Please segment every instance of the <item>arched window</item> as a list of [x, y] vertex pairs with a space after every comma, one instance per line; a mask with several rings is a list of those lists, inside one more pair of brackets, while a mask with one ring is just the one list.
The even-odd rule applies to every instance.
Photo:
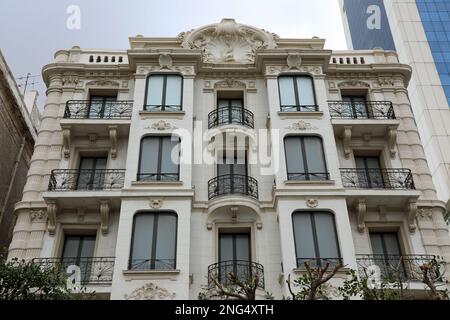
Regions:
[[318, 111], [315, 98], [314, 86], [312, 77], [305, 75], [283, 75], [278, 78], [281, 111]]
[[171, 136], [146, 136], [141, 141], [141, 146], [139, 164], [139, 169], [137, 177], [138, 181], [179, 181], [179, 156], [180, 140], [173, 140]]
[[333, 266], [342, 263], [341, 259], [334, 218], [334, 214], [327, 212], [311, 212], [295, 211], [292, 216], [296, 254], [297, 266], [302, 267], [306, 261], [312, 267], [323, 266], [328, 262]]
[[322, 142], [322, 138], [315, 136], [286, 136], [284, 140], [286, 160], [287, 174], [288, 180], [329, 180], [329, 175], [327, 171]]
[[129, 270], [172, 270], [176, 268], [176, 247], [177, 225], [177, 214], [170, 212], [141, 212], [134, 215], [133, 227], [133, 231], [130, 260], [129, 265]]
[[147, 84], [145, 104], [144, 109], [148, 111], [180, 111], [182, 108], [182, 89], [183, 79], [180, 75], [174, 74], [152, 74], [147, 79]]

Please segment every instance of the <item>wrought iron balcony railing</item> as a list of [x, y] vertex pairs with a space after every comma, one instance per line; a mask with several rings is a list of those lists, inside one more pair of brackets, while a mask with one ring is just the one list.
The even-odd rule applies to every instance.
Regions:
[[245, 126], [250, 128], [254, 128], [254, 116], [252, 112], [246, 109], [241, 107], [229, 106], [220, 107], [212, 111], [208, 115], [208, 127], [209, 129], [220, 126], [230, 124], [235, 124]]
[[318, 105], [281, 105], [281, 107], [280, 107], [282, 112], [315, 112], [319, 111]]
[[214, 279], [219, 283], [226, 286], [234, 283], [230, 280], [230, 276], [235, 276], [239, 282], [255, 281], [257, 283], [257, 287], [263, 290], [265, 286], [264, 279], [264, 268], [261, 264], [254, 262], [242, 260], [231, 260], [229, 261], [224, 261], [217, 263], [208, 266], [208, 285], [210, 288], [214, 287]]
[[176, 266], [176, 260], [174, 259], [132, 259], [130, 260], [129, 261], [129, 267], [128, 265], [129, 270], [175, 270]]
[[319, 257], [309, 258], [297, 257], [297, 267], [300, 268], [304, 268], [306, 263], [312, 268], [322, 267], [322, 268], [326, 266], [327, 262], [328, 263], [330, 268], [333, 268], [338, 265], [343, 265], [343, 259], [339, 257], [335, 258], [323, 258]]
[[182, 111], [182, 106], [180, 105], [144, 105], [144, 110], [146, 111], [155, 112], [159, 112], [163, 111], [167, 112]]
[[289, 173], [287, 174], [288, 178], [288, 180], [297, 181], [325, 181], [330, 180], [330, 176], [328, 172], [322, 173], [303, 172], [301, 173]]
[[138, 173], [137, 176], [137, 181], [179, 181], [179, 173]]
[[232, 174], [228, 175], [222, 175], [209, 180], [208, 185], [208, 198], [211, 199], [224, 195], [233, 194], [240, 194], [252, 197], [258, 200], [258, 184], [257, 180], [251, 177], [246, 175], [241, 175]]
[[359, 102], [337, 101], [329, 101], [329, 107], [331, 118], [352, 119], [396, 119], [394, 109], [391, 101], [379, 101]]
[[391, 281], [423, 281], [423, 272], [420, 268], [426, 264], [430, 267], [429, 276], [432, 280], [440, 280], [441, 275], [439, 270], [439, 266], [434, 255], [357, 255], [356, 258], [358, 267], [358, 271], [361, 278], [374, 277], [380, 276], [380, 280]]
[[123, 169], [95, 170], [72, 170], [68, 169], [66, 170], [53, 170], [50, 177], [48, 190], [51, 191], [97, 190], [107, 190], [122, 189], [124, 184], [125, 170]]
[[80, 257], [68, 258], [39, 258], [33, 259], [33, 262], [39, 264], [44, 267], [54, 267], [61, 270], [61, 272], [67, 272], [67, 267], [74, 265], [79, 267], [81, 272], [80, 279], [82, 285], [98, 285], [111, 284], [113, 275], [115, 257]]
[[77, 119], [106, 119], [104, 120], [113, 119], [131, 119], [133, 105], [133, 101], [106, 101], [84, 100], [67, 100], [64, 116], [64, 118]]
[[348, 169], [340, 169], [343, 184], [345, 188], [370, 189], [385, 189], [408, 190], [414, 190], [415, 187], [411, 170], [407, 169], [356, 169], [352, 168]]

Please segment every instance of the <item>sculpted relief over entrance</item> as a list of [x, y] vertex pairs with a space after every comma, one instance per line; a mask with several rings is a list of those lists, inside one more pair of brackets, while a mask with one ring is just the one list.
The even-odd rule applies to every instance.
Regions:
[[201, 49], [203, 52], [203, 60], [206, 63], [221, 64], [244, 64], [253, 63], [255, 58], [255, 51], [259, 49], [271, 49], [276, 48], [276, 40], [278, 36], [265, 31], [248, 26], [236, 23], [234, 19], [223, 19], [220, 23], [206, 26], [202, 28], [179, 34], [179, 37], [182, 41], [182, 47], [193, 49]]

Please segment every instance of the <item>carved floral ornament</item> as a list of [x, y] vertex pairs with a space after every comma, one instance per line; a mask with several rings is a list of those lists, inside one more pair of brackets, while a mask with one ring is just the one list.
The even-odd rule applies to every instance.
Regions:
[[291, 130], [302, 130], [300, 131], [309, 130], [315, 130], [319, 129], [317, 127], [312, 125], [309, 123], [302, 120], [299, 121], [294, 123], [293, 122], [290, 126], [286, 127], [286, 129]]
[[[301, 62], [300, 56], [297, 62], [289, 61], [289, 57], [288, 55], [287, 64], [288, 65], [271, 66], [267, 66], [266, 69], [266, 75], [274, 76], [278, 76], [281, 73], [292, 71], [299, 71], [303, 73], [307, 73], [313, 75], [322, 75], [322, 68], [319, 66], [301, 66], [302, 60]], [[292, 70], [295, 69], [297, 70]]]
[[178, 128], [174, 126], [170, 123], [163, 120], [159, 120], [161, 121], [156, 122], [149, 126], [145, 127], [145, 129], [148, 129], [162, 131], [175, 129]]
[[210, 25], [194, 30], [181, 33], [177, 38], [182, 42], [181, 46], [184, 48], [195, 49], [201, 49], [203, 53], [203, 62], [207, 63], [222, 64], [243, 64], [254, 63], [256, 50], [263, 49], [273, 49], [277, 47], [276, 40], [280, 37], [264, 30], [240, 24], [233, 19], [223, 19], [220, 23]]
[[166, 299], [175, 299], [176, 294], [158, 286], [153, 283], [147, 283], [141, 287], [134, 290], [129, 295], [125, 294], [124, 297], [127, 300], [153, 300], [157, 299], [161, 300]]
[[30, 217], [32, 222], [46, 222], [47, 218], [47, 215], [46, 210], [42, 209], [34, 209], [30, 211]]

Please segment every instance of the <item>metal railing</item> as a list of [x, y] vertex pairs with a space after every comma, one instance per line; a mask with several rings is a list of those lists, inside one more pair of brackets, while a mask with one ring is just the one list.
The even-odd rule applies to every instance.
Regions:
[[330, 176], [328, 172], [322, 173], [313, 173], [309, 172], [295, 173], [287, 173], [288, 180], [297, 181], [325, 181], [330, 180]]
[[138, 173], [137, 176], [137, 181], [179, 181], [179, 173]]
[[423, 272], [421, 269], [422, 266], [427, 265], [431, 267], [428, 276], [433, 280], [440, 280], [441, 275], [439, 270], [439, 266], [436, 260], [436, 257], [432, 255], [377, 255], [356, 255], [358, 270], [360, 277], [363, 278], [378, 276], [383, 280], [388, 281], [412, 281], [423, 281]]
[[32, 261], [44, 267], [54, 267], [69, 275], [73, 272], [67, 273], [67, 267], [74, 265], [79, 267], [81, 272], [80, 277], [81, 283], [82, 285], [91, 284], [111, 284], [113, 278], [113, 274], [115, 258], [113, 257], [73, 257], [68, 258], [64, 257], [65, 258], [36, 258]]
[[163, 111], [167, 112], [182, 111], [182, 106], [180, 105], [144, 105], [144, 110], [146, 111], [155, 112], [159, 112]]
[[254, 281], [257, 283], [257, 287], [263, 290], [265, 286], [264, 279], [264, 268], [261, 264], [254, 262], [242, 260], [230, 260], [216, 263], [208, 266], [208, 285], [210, 288], [214, 287], [214, 279], [219, 283], [226, 286], [234, 283], [230, 279], [230, 275], [234, 275], [238, 281], [245, 283], [249, 281]]
[[396, 118], [392, 102], [388, 101], [376, 101], [360, 102], [338, 101], [328, 101], [330, 113], [331, 118], [354, 119], [396, 119]]
[[133, 101], [108, 101], [74, 100], [70, 100], [66, 102], [64, 118], [77, 119], [131, 119], [133, 105]]
[[228, 175], [222, 175], [209, 180], [208, 185], [208, 198], [211, 199], [224, 195], [231, 194], [240, 194], [252, 197], [258, 200], [258, 184], [257, 180], [251, 177], [246, 175], [241, 175], [232, 174]]
[[129, 261], [129, 270], [175, 270], [176, 264], [176, 260], [174, 259], [132, 259], [130, 260]]
[[254, 128], [254, 116], [252, 112], [242, 107], [228, 106], [220, 107], [212, 111], [208, 115], [208, 127], [209, 129], [220, 126], [230, 124], [236, 124], [245, 126], [250, 128]]
[[314, 268], [320, 267], [324, 268], [328, 262], [330, 268], [333, 268], [338, 265], [343, 265], [343, 259], [339, 257], [335, 258], [329, 258], [315, 257], [311, 258], [297, 257], [296, 259], [298, 268], [305, 268], [305, 262], [309, 267]]
[[385, 189], [408, 190], [415, 190], [415, 187], [411, 170], [407, 169], [365, 169], [343, 168], [340, 169], [343, 185], [346, 188], [371, 189]]
[[52, 170], [49, 182], [48, 190], [51, 191], [92, 190], [111, 190], [123, 188], [125, 173], [125, 169], [114, 169], [88, 170], [67, 169], [65, 170]]
[[318, 105], [281, 105], [280, 109], [281, 109], [282, 112], [315, 112], [319, 111]]

